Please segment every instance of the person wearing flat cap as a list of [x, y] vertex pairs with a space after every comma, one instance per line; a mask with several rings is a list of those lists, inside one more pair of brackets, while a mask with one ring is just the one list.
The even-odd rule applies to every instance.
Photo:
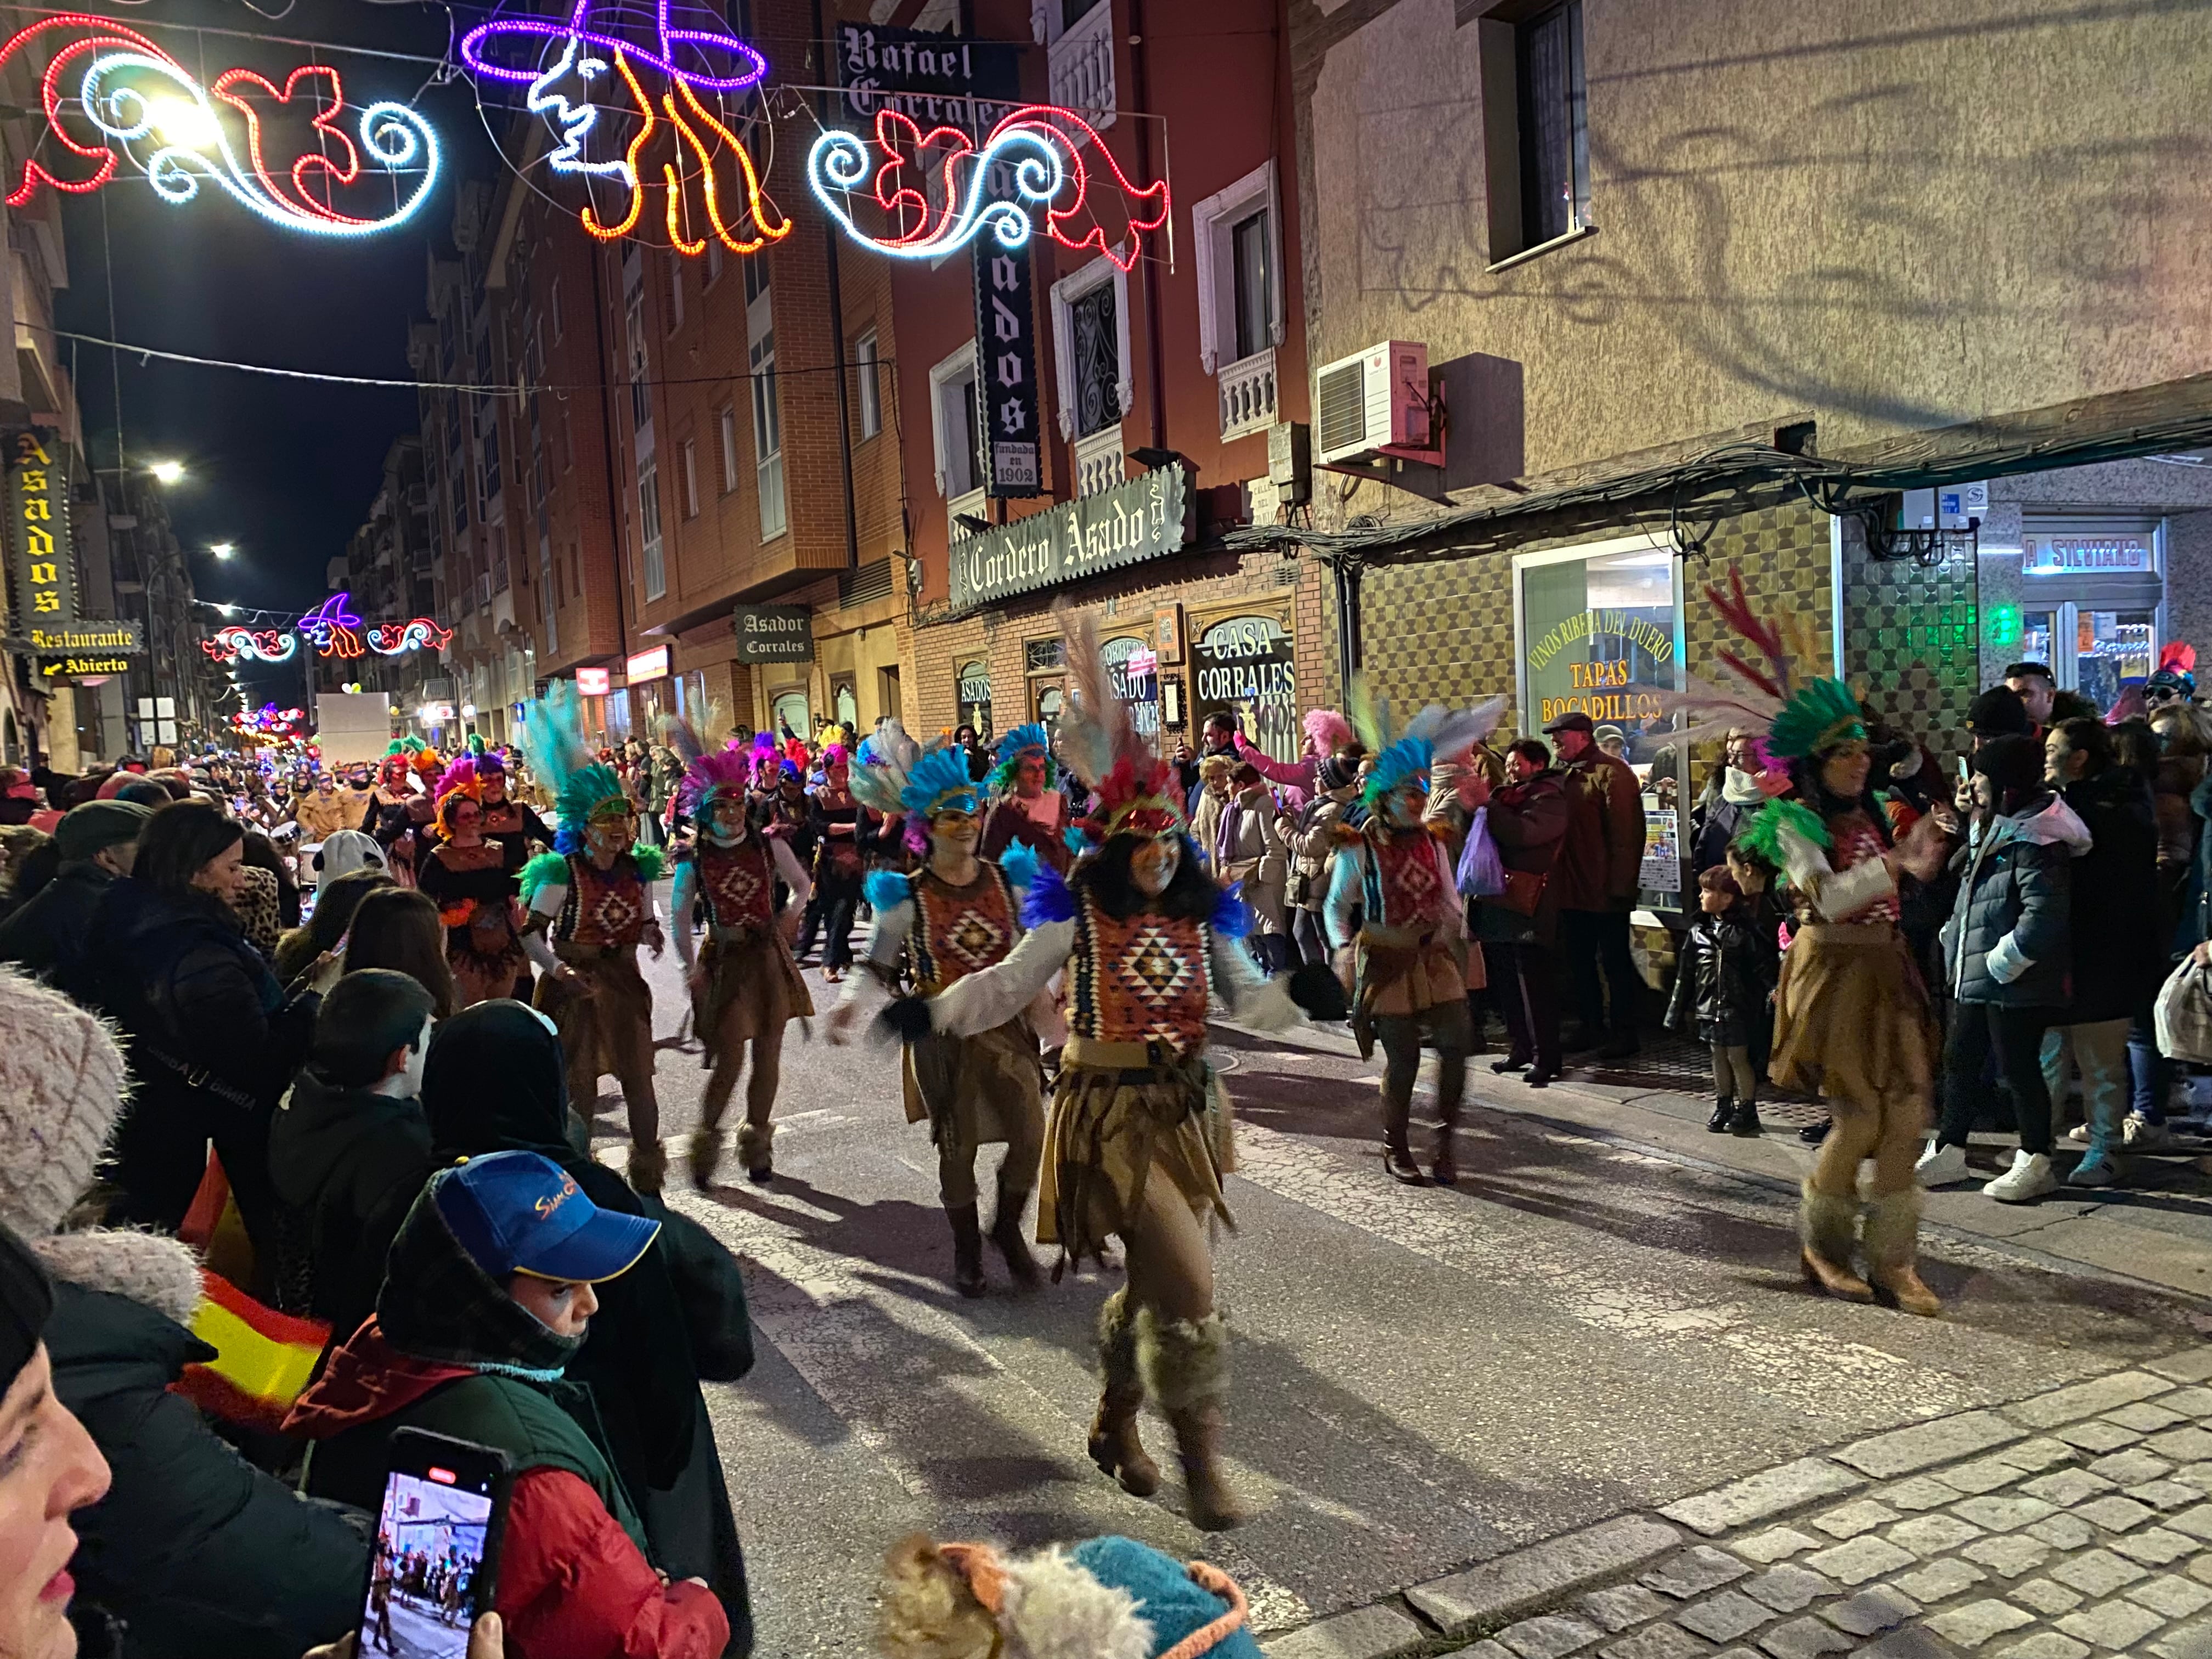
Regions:
[[588, 1388], [564, 1378], [599, 1304], [593, 1286], [627, 1273], [654, 1242], [659, 1222], [597, 1206], [570, 1173], [538, 1152], [514, 1150], [475, 1158], [432, 1176], [394, 1238], [375, 1315], [348, 1340], [287, 1417], [286, 1430], [313, 1440], [309, 1492], [371, 1510], [379, 1507], [394, 1431], [410, 1426], [502, 1449], [515, 1475], [495, 1597], [510, 1652], [525, 1659], [714, 1659], [729, 1642], [729, 1620], [713, 1593], [698, 1579], [664, 1582], [648, 1555], [640, 1516], [588, 1426], [599, 1418]]
[[60, 861], [57, 877], [0, 926], [0, 963], [9, 963], [76, 995], [83, 984], [84, 956], [94, 911], [105, 890], [117, 878], [130, 873], [138, 839], [152, 815], [147, 807], [122, 799], [85, 802], [64, 815], [53, 835]]
[[69, 1607], [76, 1586], [69, 1569], [78, 1546], [70, 1516], [106, 1495], [109, 1469], [88, 1433], [57, 1397], [43, 1334], [54, 1305], [54, 1290], [36, 1257], [14, 1232], [0, 1225], [0, 1653], [19, 1659], [72, 1659], [78, 1649]]

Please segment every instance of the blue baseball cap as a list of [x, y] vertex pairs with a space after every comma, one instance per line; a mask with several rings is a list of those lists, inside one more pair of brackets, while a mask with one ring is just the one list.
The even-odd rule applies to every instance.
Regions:
[[502, 1279], [518, 1271], [552, 1281], [597, 1283], [620, 1276], [640, 1259], [660, 1230], [659, 1222], [596, 1206], [568, 1172], [538, 1152], [505, 1151], [475, 1158], [436, 1176], [434, 1198], [441, 1217], [465, 1252], [492, 1279]]

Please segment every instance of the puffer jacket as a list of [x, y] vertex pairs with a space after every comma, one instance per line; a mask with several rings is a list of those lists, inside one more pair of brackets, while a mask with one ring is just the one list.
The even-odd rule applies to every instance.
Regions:
[[2089, 849], [2092, 838], [2078, 816], [2059, 796], [2045, 793], [2015, 813], [1992, 818], [1981, 826], [1961, 855], [1964, 865], [1953, 913], [1943, 931], [1947, 976], [1954, 999], [1962, 1002], [2021, 1007], [2063, 1008], [2069, 1000], [2071, 861]]

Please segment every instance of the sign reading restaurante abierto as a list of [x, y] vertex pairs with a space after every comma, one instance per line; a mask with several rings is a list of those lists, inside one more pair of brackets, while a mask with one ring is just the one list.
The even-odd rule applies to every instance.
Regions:
[[957, 612], [1036, 590], [1079, 580], [1175, 552], [1187, 544], [1188, 491], [1180, 464], [1151, 469], [1124, 483], [953, 544], [951, 549], [951, 602]]

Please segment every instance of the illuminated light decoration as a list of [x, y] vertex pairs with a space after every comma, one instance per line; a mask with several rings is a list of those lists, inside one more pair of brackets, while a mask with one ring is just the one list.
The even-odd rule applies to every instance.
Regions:
[[392, 656], [422, 648], [443, 650], [453, 638], [452, 631], [427, 617], [416, 617], [406, 623], [379, 624], [368, 629], [365, 636], [368, 649], [381, 655]]
[[[351, 136], [337, 125], [347, 115], [341, 78], [333, 68], [307, 65], [292, 72], [281, 88], [253, 70], [227, 70], [208, 90], [155, 42], [131, 29], [87, 14], [62, 14], [25, 27], [0, 46], [0, 68], [36, 42], [52, 48], [40, 85], [47, 133], [63, 150], [88, 165], [84, 177], [64, 177], [35, 157], [26, 161], [6, 203], [21, 208], [43, 185], [63, 193], [88, 194], [112, 179], [123, 158], [142, 169], [158, 197], [178, 206], [196, 199], [204, 177], [268, 222], [319, 235], [356, 238], [392, 229], [407, 221], [429, 197], [441, 168], [435, 135], [425, 118], [403, 104], [381, 100], [362, 108]], [[274, 173], [265, 152], [262, 114], [249, 90], [283, 107], [300, 94], [304, 82], [316, 88], [310, 129], [319, 146]], [[367, 218], [340, 210], [331, 198], [336, 187], [364, 181], [364, 155], [393, 182], [412, 177], [389, 211]], [[246, 128], [246, 154], [241, 161], [217, 102]], [[95, 143], [82, 142], [64, 122], [64, 109], [90, 126]], [[63, 93], [63, 82], [82, 65], [73, 95]], [[321, 184], [321, 197], [307, 186], [311, 177]]]
[[300, 618], [296, 625], [301, 634], [314, 645], [319, 655], [351, 659], [363, 655], [364, 645], [358, 631], [362, 620], [348, 608], [349, 593], [342, 591]]
[[226, 666], [243, 659], [273, 664], [289, 662], [297, 651], [299, 641], [296, 635], [280, 630], [255, 630], [235, 625], [219, 629], [211, 638], [200, 642], [203, 652]]
[[[823, 131], [810, 149], [805, 173], [817, 199], [853, 239], [879, 252], [902, 258], [939, 259], [971, 242], [986, 227], [1004, 248], [1022, 249], [1037, 231], [1074, 252], [1097, 252], [1126, 271], [1142, 253], [1142, 236], [1165, 225], [1171, 208], [1165, 179], [1139, 187], [1128, 180], [1088, 122], [1060, 106], [1036, 105], [1012, 111], [993, 128], [979, 148], [959, 129], [940, 126], [924, 134], [908, 116], [889, 108], [877, 112], [872, 148], [853, 132]], [[1127, 234], [1110, 240], [1099, 218], [1082, 149], [1091, 143], [1127, 210]], [[871, 235], [854, 217], [849, 198], [866, 194], [896, 228], [890, 236]], [[1010, 169], [1015, 197], [992, 200], [982, 185], [1001, 164]], [[937, 204], [914, 179], [925, 165], [938, 173]]]
[[[661, 190], [668, 244], [686, 256], [704, 253], [710, 234], [732, 253], [750, 254], [788, 235], [792, 223], [766, 195], [750, 152], [702, 97], [729, 94], [757, 87], [766, 75], [766, 61], [750, 45], [720, 30], [675, 27], [666, 0], [653, 8], [651, 40], [640, 39], [613, 26], [625, 8], [610, 7], [595, 18], [592, 0], [580, 0], [564, 23], [534, 18], [498, 19], [471, 29], [460, 42], [463, 63], [489, 80], [526, 86], [525, 108], [545, 119], [557, 141], [544, 158], [551, 173], [619, 186], [627, 196], [618, 216], [589, 203], [579, 211], [580, 224], [593, 239], [609, 242], [633, 234], [645, 222], [647, 193]], [[609, 114], [630, 123], [627, 141], [608, 136]], [[716, 162], [725, 154], [736, 189], [726, 189]], [[592, 154], [595, 138], [620, 149], [619, 155]], [[734, 224], [725, 210], [740, 197], [743, 207]], [[696, 180], [703, 210], [688, 188]], [[749, 218], [755, 234], [738, 228]]]
[[229, 718], [234, 727], [242, 733], [284, 739], [295, 739], [302, 736], [306, 715], [304, 710], [297, 708], [280, 711], [272, 701], [257, 710], [234, 712]]

